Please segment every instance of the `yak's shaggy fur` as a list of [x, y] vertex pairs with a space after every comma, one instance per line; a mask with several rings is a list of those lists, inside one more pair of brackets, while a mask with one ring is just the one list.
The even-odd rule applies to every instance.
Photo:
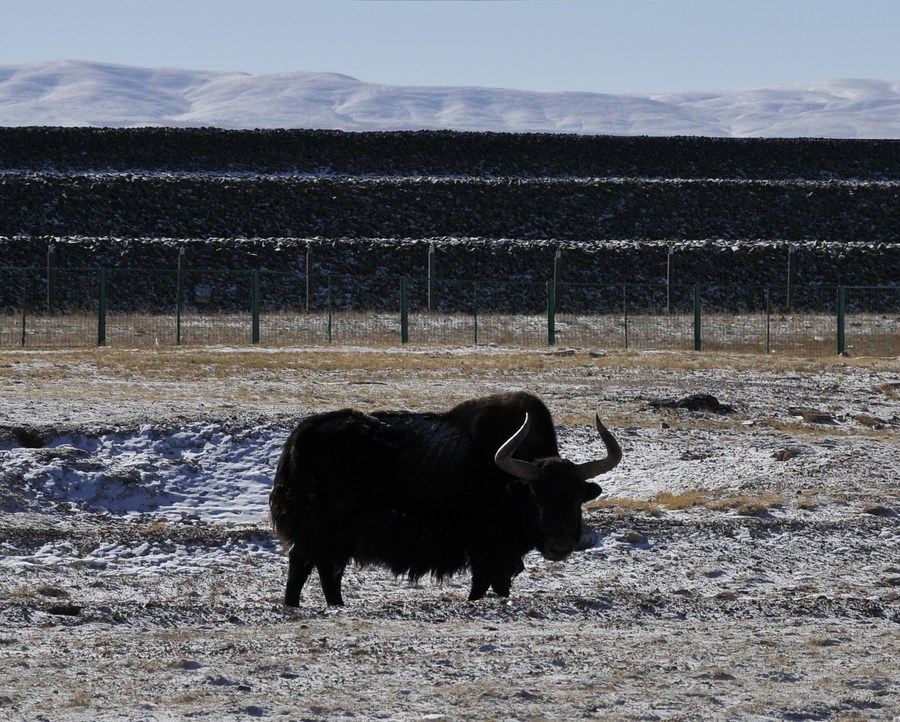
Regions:
[[[385, 565], [395, 574], [417, 579], [429, 573], [440, 580], [471, 567], [473, 579], [470, 599], [480, 599], [490, 587], [501, 596], [509, 596], [512, 578], [523, 569], [522, 557], [535, 548], [551, 559], [562, 559], [575, 548], [581, 533], [581, 504], [599, 495], [600, 487], [584, 480], [576, 465], [560, 459], [551, 415], [539, 399], [527, 393], [508, 393], [465, 402], [445, 413], [377, 412], [370, 414], [348, 409], [314, 415], [302, 421], [288, 439], [278, 466], [269, 504], [276, 532], [290, 548], [285, 604], [297, 606], [303, 585], [315, 566], [328, 604], [342, 604], [341, 577], [348, 562]], [[527, 433], [515, 449], [516, 459], [534, 463], [534, 479], [522, 480], [501, 469], [494, 460], [499, 448], [522, 427], [527, 414]], [[612, 439], [610, 458], [620, 452]]]

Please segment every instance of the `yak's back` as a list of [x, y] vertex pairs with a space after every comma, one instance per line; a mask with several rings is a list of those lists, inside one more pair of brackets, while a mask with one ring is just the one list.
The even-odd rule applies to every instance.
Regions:
[[527, 412], [530, 420], [529, 434], [516, 451], [516, 458], [529, 461], [542, 458], [559, 456], [557, 437], [551, 414], [542, 401], [535, 396], [526, 392], [509, 392], [470, 400], [460, 403], [448, 412], [447, 416], [458, 427], [466, 430], [473, 440], [482, 464], [493, 465], [494, 454], [521, 426]]

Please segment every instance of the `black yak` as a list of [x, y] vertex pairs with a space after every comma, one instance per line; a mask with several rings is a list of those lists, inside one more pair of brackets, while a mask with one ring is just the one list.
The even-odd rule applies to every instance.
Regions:
[[586, 481], [613, 468], [622, 459], [620, 446], [596, 416], [596, 426], [607, 448], [607, 458], [580, 464], [561, 459], [551, 415], [541, 400], [530, 394], [519, 391], [466, 401], [443, 414], [384, 411], [368, 413], [347, 409], [313, 415], [302, 421], [290, 435], [279, 461], [269, 502], [275, 531], [290, 550], [285, 605], [298, 606], [302, 587], [315, 566], [328, 605], [342, 605], [341, 578], [350, 560], [362, 565], [382, 565], [415, 581], [428, 573], [439, 580], [469, 568], [473, 576], [469, 600], [480, 599], [491, 587], [499, 596], [508, 597], [513, 577], [523, 570], [523, 556], [534, 548], [550, 560], [562, 560], [574, 550], [581, 536], [581, 505], [602, 493], [599, 485]]

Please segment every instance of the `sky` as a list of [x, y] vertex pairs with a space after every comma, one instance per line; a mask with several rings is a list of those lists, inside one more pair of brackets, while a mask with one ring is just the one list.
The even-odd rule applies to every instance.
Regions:
[[18, 65], [57, 60], [84, 60], [136, 66], [246, 72], [254, 75], [300, 71], [340, 73], [367, 82], [395, 85], [492, 87], [545, 92], [566, 91], [646, 95], [684, 91], [724, 91], [852, 78], [900, 81], [900, 0], [409, 0], [0, 0], [0, 65]]

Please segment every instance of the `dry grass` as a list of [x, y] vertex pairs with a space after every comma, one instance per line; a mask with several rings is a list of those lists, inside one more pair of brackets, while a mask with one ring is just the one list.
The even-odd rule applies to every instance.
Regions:
[[[186, 346], [133, 349], [108, 347], [61, 350], [0, 350], [0, 383], [8, 403], [31, 403], [36, 397], [59, 408], [89, 406], [93, 398], [116, 398], [133, 408], [142, 404], [172, 410], [197, 408], [200, 399], [203, 413], [231, 416], [242, 412], [298, 414], [349, 406], [367, 410], [382, 408], [443, 409], [468, 398], [504, 389], [518, 388], [536, 390], [545, 396], [557, 422], [570, 426], [590, 424], [595, 409], [609, 428], [658, 426], [659, 413], [648, 414], [643, 404], [619, 403], [612, 394], [622, 378], [630, 385], [652, 385], [662, 379], [676, 384], [702, 370], [724, 370], [728, 375], [791, 374], [816, 375], [857, 367], [887, 375], [900, 374], [900, 359], [808, 359], [716, 353], [611, 351], [478, 347], [447, 349], [409, 346], [392, 348], [326, 347], [319, 346], [288, 348]], [[737, 427], [743, 417], [736, 415], [667, 416], [671, 427], [720, 429]], [[755, 430], [762, 425], [794, 434], [837, 436], [861, 431], [831, 426], [822, 427], [774, 419], [756, 421]], [[874, 437], [892, 434], [892, 430], [868, 427], [862, 432]], [[655, 502], [660, 508], [697, 502], [670, 499]]]
[[661, 492], [657, 494], [650, 500], [637, 500], [618, 497], [604, 499], [591, 502], [586, 507], [590, 509], [607, 508], [613, 509], [618, 516], [626, 516], [631, 513], [638, 512], [656, 516], [660, 514], [663, 509], [672, 510], [684, 510], [700, 506], [709, 507], [712, 492], [704, 490], [693, 490], [675, 494], [668, 492]]
[[891, 382], [889, 383], [882, 384], [876, 387], [876, 391], [883, 393], [888, 396], [889, 399], [900, 400], [900, 382]]
[[776, 508], [784, 507], [784, 501], [780, 494], [770, 492], [755, 496], [739, 495], [730, 495], [721, 497], [715, 492], [700, 489], [686, 491], [679, 494], [673, 494], [669, 492], [660, 492], [649, 500], [638, 500], [618, 497], [614, 497], [593, 501], [586, 505], [587, 509], [610, 509], [621, 518], [636, 513], [642, 513], [654, 516], [661, 514], [663, 510], [678, 511], [700, 508], [712, 511], [726, 512], [731, 511], [740, 516], [761, 516]]
[[811, 511], [819, 507], [823, 502], [823, 495], [827, 492], [824, 487], [819, 486], [814, 488], [803, 490], [795, 503], [796, 508], [802, 510]]
[[[379, 349], [348, 347], [261, 348], [181, 347], [153, 349], [103, 348], [60, 350], [0, 350], [0, 378], [16, 378], [27, 372], [29, 382], [67, 377], [81, 373], [108, 378], [202, 380], [211, 378], [226, 379], [245, 374], [288, 373], [326, 371], [351, 374], [358, 373], [369, 379], [374, 375], [389, 378], [412, 371], [431, 374], [444, 378], [488, 373], [541, 372], [579, 368], [586, 373], [638, 368], [661, 368], [684, 371], [729, 368], [739, 372], [769, 371], [814, 373], [852, 366], [881, 369], [900, 373], [900, 359], [852, 359], [824, 360], [712, 353], [615, 351], [598, 354], [583, 350], [533, 350], [514, 348], [439, 349], [410, 347]], [[893, 398], [900, 397], [900, 384], [884, 384], [877, 389]]]
[[754, 497], [740, 495], [724, 498], [707, 505], [710, 510], [717, 511], [733, 510], [735, 514], [742, 516], [760, 516], [768, 513], [773, 508], [781, 508], [784, 504], [781, 495], [776, 493], [767, 493]]
[[710, 498], [710, 492], [703, 490], [693, 490], [674, 495], [669, 492], [661, 492], [654, 497], [653, 501], [658, 504], [670, 510], [683, 510], [693, 508], [699, 506], [708, 506]]
[[873, 426], [861, 423], [862, 429], [830, 424], [819, 424], [806, 422], [799, 418], [789, 418], [783, 419], [770, 417], [756, 422], [758, 426], [768, 428], [792, 436], [799, 436], [815, 438], [821, 438], [864, 435], [871, 438], [892, 439], [896, 437], [896, 432], [892, 427], [879, 425]]
[[633, 515], [635, 513], [642, 513], [653, 516], [657, 516], [662, 513], [659, 506], [650, 501], [640, 500], [618, 497], [610, 497], [610, 498], [594, 500], [586, 504], [585, 509], [605, 509], [612, 510], [618, 517], [622, 518]]

